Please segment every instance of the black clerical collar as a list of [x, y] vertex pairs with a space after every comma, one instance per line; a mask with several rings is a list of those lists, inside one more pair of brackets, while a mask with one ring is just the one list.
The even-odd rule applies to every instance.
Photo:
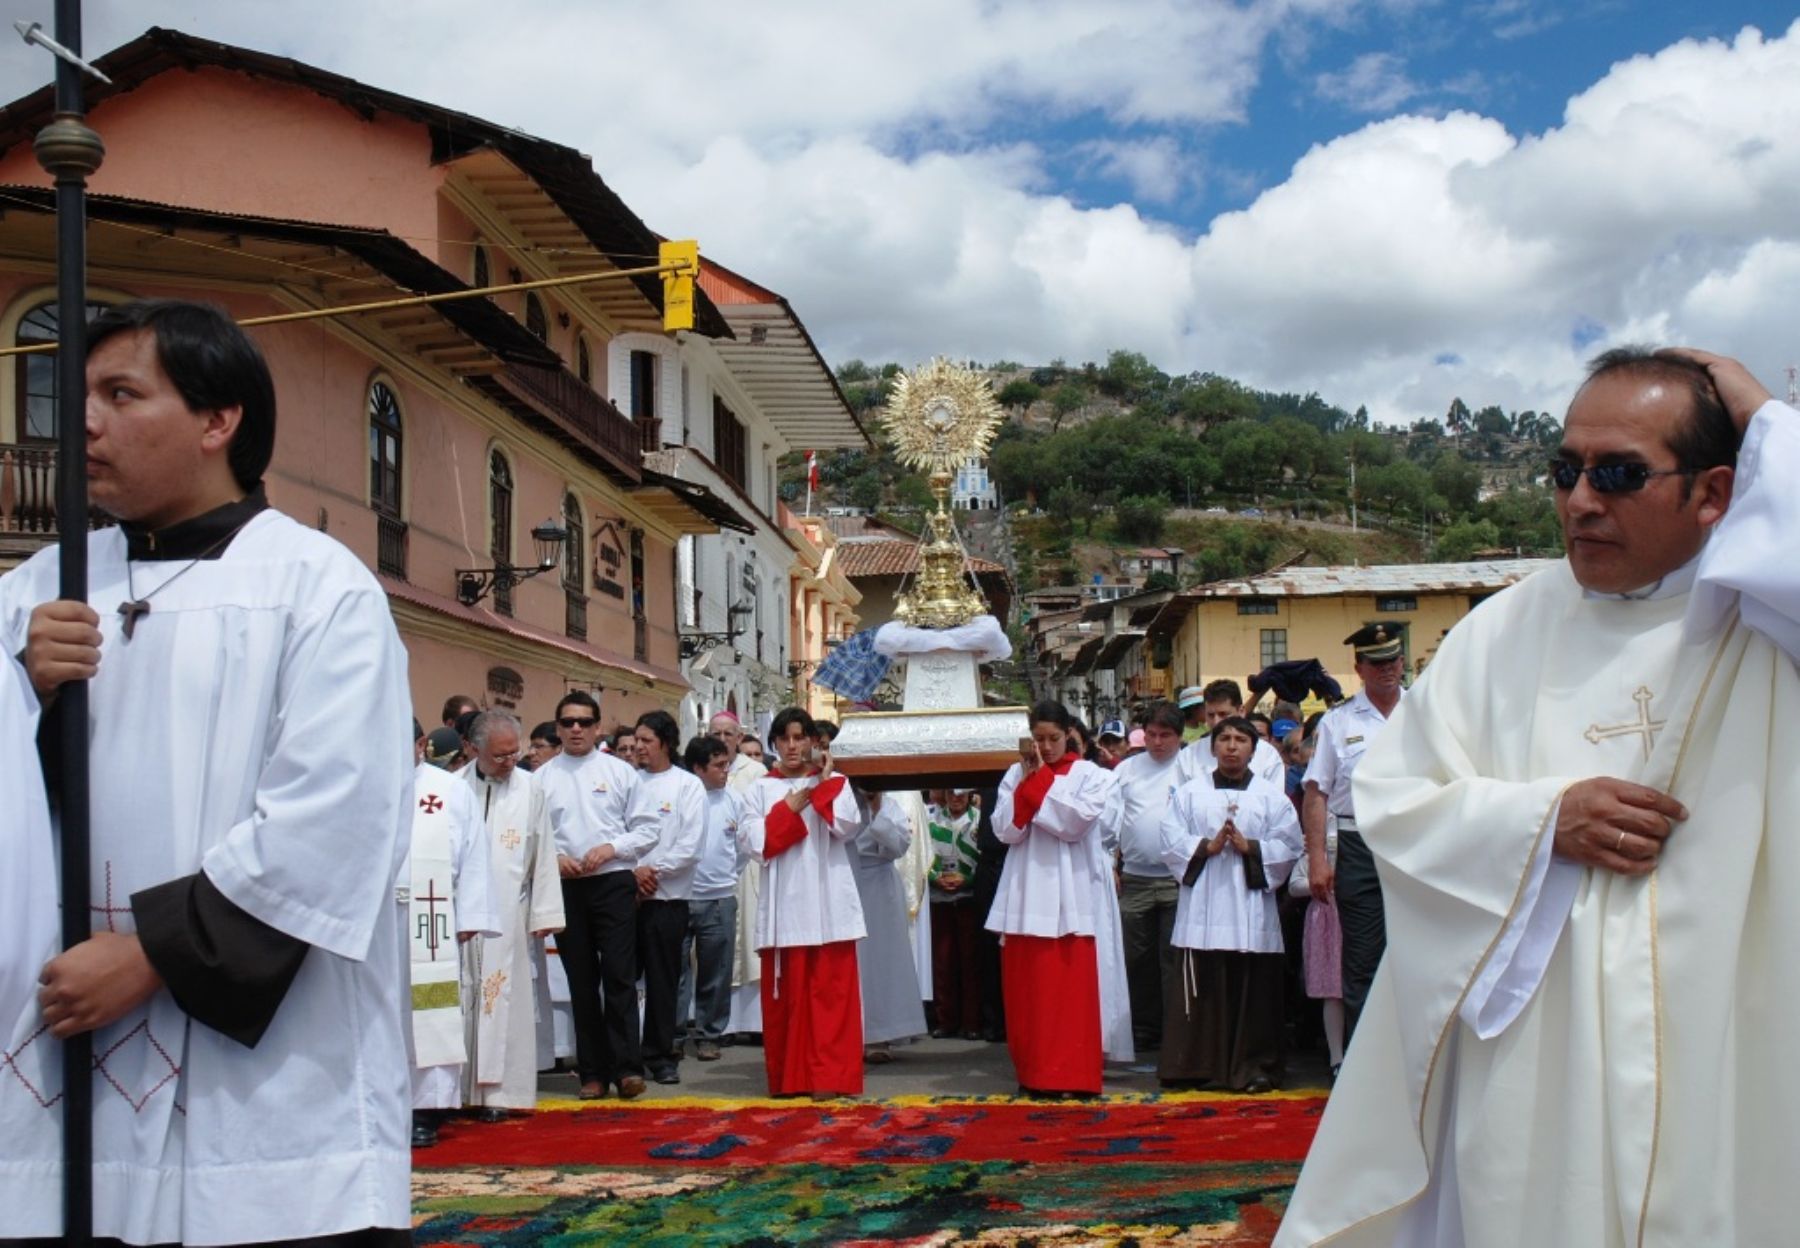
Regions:
[[215, 559], [220, 557], [230, 544], [228, 538], [268, 505], [263, 485], [259, 482], [246, 497], [159, 530], [151, 530], [128, 523], [120, 523], [127, 542], [127, 558], [136, 561]]
[[1213, 776], [1213, 784], [1216, 789], [1227, 790], [1247, 790], [1252, 780], [1252, 775], [1248, 768], [1239, 779], [1233, 780], [1225, 776], [1222, 770], [1215, 769]]

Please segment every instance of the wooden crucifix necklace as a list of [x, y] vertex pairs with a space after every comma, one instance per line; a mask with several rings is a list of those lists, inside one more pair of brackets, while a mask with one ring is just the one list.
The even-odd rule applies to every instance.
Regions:
[[137, 620], [151, 612], [150, 600], [210, 556], [216, 553], [233, 539], [248, 520], [247, 519], [227, 532], [176, 572], [141, 597], [136, 596], [130, 558], [126, 562], [129, 599], [116, 608], [122, 619], [123, 638], [128, 642], [133, 638]]

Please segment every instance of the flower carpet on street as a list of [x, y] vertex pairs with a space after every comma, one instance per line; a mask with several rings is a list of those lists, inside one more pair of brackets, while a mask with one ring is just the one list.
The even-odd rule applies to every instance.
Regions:
[[428, 1245], [967, 1244], [1267, 1245], [1324, 1107], [1324, 1097], [1309, 1093], [1246, 1097], [1188, 1093], [1049, 1104], [1012, 1098], [901, 1098], [881, 1103], [681, 1098], [620, 1105], [549, 1101], [533, 1116], [492, 1125], [459, 1120], [446, 1125], [439, 1147], [415, 1155], [414, 1194], [416, 1241]]

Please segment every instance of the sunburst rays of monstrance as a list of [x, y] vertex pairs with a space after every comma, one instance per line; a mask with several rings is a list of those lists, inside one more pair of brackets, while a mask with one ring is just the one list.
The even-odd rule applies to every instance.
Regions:
[[1005, 416], [987, 381], [978, 374], [939, 358], [899, 378], [883, 419], [898, 458], [906, 466], [926, 473], [938, 507], [929, 517], [917, 577], [897, 601], [895, 618], [914, 627], [953, 628], [984, 614], [989, 609], [964, 574], [966, 558], [949, 511], [949, 493], [956, 469], [971, 458], [984, 458]]

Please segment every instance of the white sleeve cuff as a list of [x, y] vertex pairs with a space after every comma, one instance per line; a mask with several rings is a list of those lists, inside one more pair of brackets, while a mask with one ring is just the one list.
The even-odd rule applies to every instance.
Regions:
[[[1459, 1016], [1485, 1041], [1500, 1035], [1518, 1016], [1537, 990], [1565, 925], [1585, 868], [1553, 855], [1554, 836], [1546, 833], [1531, 862], [1525, 890], [1517, 910], [1463, 1002]], [[1553, 829], [1560, 810], [1560, 799], [1548, 816], [1548, 826]]]

